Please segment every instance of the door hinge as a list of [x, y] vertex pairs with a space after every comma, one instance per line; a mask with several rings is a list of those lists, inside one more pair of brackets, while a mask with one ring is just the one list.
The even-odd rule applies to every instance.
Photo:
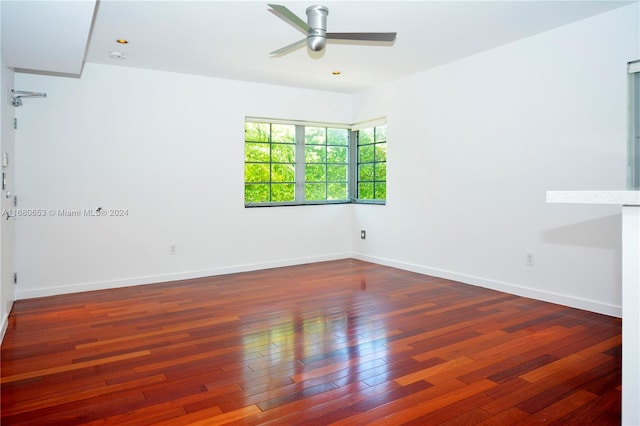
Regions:
[[14, 195], [13, 200], [14, 207], [17, 207], [18, 202], [17, 199], [17, 195]]
[[14, 272], [13, 277], [14, 284], [17, 284], [18, 282], [18, 276], [17, 272]]
[[14, 118], [13, 123], [13, 128], [16, 129], [18, 128], [18, 119], [16, 118]]

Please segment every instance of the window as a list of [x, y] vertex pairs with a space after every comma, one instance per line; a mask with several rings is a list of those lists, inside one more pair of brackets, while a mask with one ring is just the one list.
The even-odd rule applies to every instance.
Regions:
[[360, 200], [373, 200], [382, 201], [386, 200], [386, 126], [377, 126], [358, 131], [358, 138], [357, 155], [358, 161], [357, 198]]
[[264, 123], [246, 122], [245, 127], [245, 203], [264, 203], [293, 202], [295, 198], [295, 126]]
[[348, 200], [348, 159], [349, 131], [345, 129], [338, 129], [314, 127], [305, 127], [305, 187], [304, 195], [306, 201], [341, 200]]
[[246, 119], [245, 127], [245, 206], [259, 206], [344, 203], [361, 201], [383, 203], [386, 196], [386, 126], [381, 126], [352, 131], [348, 125], [325, 125], [276, 122], [259, 119]]

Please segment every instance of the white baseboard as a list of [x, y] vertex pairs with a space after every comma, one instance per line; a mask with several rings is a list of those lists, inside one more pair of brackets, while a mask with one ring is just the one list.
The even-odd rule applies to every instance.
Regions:
[[[273, 268], [349, 258], [361, 260], [436, 277], [447, 279], [507, 293], [617, 317], [622, 317], [622, 307], [566, 295], [543, 291], [510, 283], [502, 282], [409, 263], [385, 258], [356, 253], [339, 253], [337, 254], [298, 258], [225, 267], [137, 277], [117, 280], [83, 283], [32, 290], [20, 290], [16, 288], [16, 300], [88, 291], [108, 289], [189, 279]], [[3, 337], [7, 326], [8, 317], [3, 318], [1, 333]]]
[[339, 253], [337, 254], [289, 259], [278, 261], [264, 262], [208, 269], [188, 271], [176, 273], [142, 276], [117, 280], [82, 283], [62, 286], [43, 288], [35, 290], [21, 290], [16, 287], [16, 300], [26, 299], [73, 293], [88, 291], [109, 289], [148, 284], [183, 280], [235, 273], [290, 266], [319, 262], [343, 259], [352, 257], [351, 253]]
[[8, 313], [3, 316], [1, 325], [0, 326], [0, 344], [1, 344], [3, 340], [8, 327], [8, 321], [9, 315]]
[[422, 274], [457, 281], [463, 283], [499, 291], [520, 296], [571, 307], [621, 318], [622, 316], [622, 310], [621, 306], [611, 305], [567, 295], [543, 291], [510, 283], [501, 282], [439, 269], [432, 268], [400, 261], [357, 253], [353, 253], [353, 258]]

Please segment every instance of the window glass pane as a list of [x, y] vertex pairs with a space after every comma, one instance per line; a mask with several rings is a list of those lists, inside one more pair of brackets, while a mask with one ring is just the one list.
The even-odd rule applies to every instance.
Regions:
[[375, 199], [386, 199], [386, 183], [382, 182], [377, 182], [375, 185]]
[[295, 182], [295, 172], [293, 164], [272, 164], [272, 173], [271, 178], [273, 182]]
[[369, 200], [386, 200], [386, 162], [387, 158], [386, 125], [359, 130], [358, 135], [359, 146], [357, 147], [358, 155], [358, 171], [357, 175], [358, 181], [357, 185], [358, 193], [358, 198]]
[[269, 184], [245, 184], [245, 203], [250, 203], [269, 202]]
[[347, 163], [347, 159], [348, 151], [347, 147], [329, 146], [327, 149], [327, 163]]
[[269, 182], [270, 178], [269, 168], [269, 164], [245, 164], [245, 182]]
[[366, 144], [370, 144], [374, 142], [374, 129], [372, 128], [367, 128], [369, 129], [365, 129], [359, 130], [358, 144], [361, 145]]
[[269, 142], [270, 128], [270, 123], [265, 123], [245, 122], [245, 140], [248, 141], [258, 142], [262, 141], [265, 142]]
[[323, 146], [305, 146], [305, 163], [322, 163], [326, 162], [326, 148]]
[[361, 181], [373, 181], [374, 179], [374, 165], [372, 164], [364, 164], [359, 166], [358, 175], [358, 179]]
[[245, 143], [245, 162], [269, 162], [269, 149], [270, 145], [266, 143]]
[[280, 202], [295, 201], [295, 186], [292, 182], [291, 184], [272, 184], [272, 193], [271, 202]]
[[348, 178], [348, 170], [346, 165], [327, 165], [327, 180], [334, 182], [346, 182]]
[[374, 186], [373, 182], [360, 182], [358, 185], [358, 198], [363, 199], [374, 199]]
[[368, 162], [373, 162], [374, 160], [374, 145], [366, 145], [368, 146], [363, 146], [359, 147], [358, 152], [359, 150], [359, 162], [363, 163]]
[[305, 200], [310, 201], [317, 201], [326, 199], [326, 184], [305, 184]]
[[385, 181], [386, 179], [386, 163], [376, 163], [375, 166], [375, 180], [378, 181]]
[[305, 127], [305, 144], [311, 144], [322, 145], [326, 144], [326, 128], [310, 127]]
[[272, 144], [271, 149], [272, 161], [274, 162], [295, 163], [295, 145], [291, 144]]
[[386, 142], [384, 143], [379, 143], [375, 145], [375, 157], [376, 161], [386, 161], [387, 157], [386, 148]]
[[344, 145], [344, 146], [348, 145], [348, 137], [349, 131], [346, 129], [327, 129], [327, 143], [330, 145]]
[[327, 199], [332, 200], [347, 200], [347, 195], [348, 183], [331, 183], [327, 185]]
[[288, 125], [272, 124], [271, 129], [271, 142], [282, 142], [295, 143], [295, 125]]
[[308, 182], [326, 182], [326, 173], [324, 164], [309, 164], [305, 166], [305, 180]]

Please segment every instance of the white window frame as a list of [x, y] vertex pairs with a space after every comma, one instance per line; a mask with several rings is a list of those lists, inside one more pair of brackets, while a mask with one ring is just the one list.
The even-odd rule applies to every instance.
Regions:
[[[244, 123], [248, 122], [291, 125], [295, 126], [295, 197], [294, 201], [278, 202], [253, 202], [247, 203], [245, 198], [244, 204], [246, 208], [260, 207], [341, 204], [354, 203], [386, 205], [386, 200], [361, 200], [357, 198], [358, 172], [358, 146], [357, 139], [359, 130], [377, 126], [386, 125], [386, 118], [380, 118], [354, 124], [334, 123], [276, 119], [270, 118], [246, 116]], [[305, 127], [321, 127], [333, 129], [345, 129], [349, 131], [347, 153], [347, 165], [348, 169], [347, 186], [347, 198], [339, 200], [321, 200], [305, 201]], [[248, 183], [243, 179], [243, 194], [245, 193], [244, 186]], [[244, 164], [246, 164], [246, 154], [244, 155]], [[325, 162], [320, 164], [329, 164]]]

